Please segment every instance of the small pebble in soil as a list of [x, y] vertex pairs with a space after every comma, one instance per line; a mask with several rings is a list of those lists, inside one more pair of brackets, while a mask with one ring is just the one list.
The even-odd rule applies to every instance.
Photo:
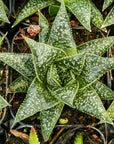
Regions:
[[27, 30], [28, 33], [32, 36], [36, 36], [40, 31], [40, 27], [37, 25], [30, 25]]

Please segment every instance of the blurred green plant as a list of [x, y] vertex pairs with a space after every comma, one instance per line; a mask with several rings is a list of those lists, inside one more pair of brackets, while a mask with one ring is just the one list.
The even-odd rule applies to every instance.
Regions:
[[34, 128], [32, 126], [31, 129], [29, 139], [29, 144], [40, 144], [39, 140], [38, 139]]

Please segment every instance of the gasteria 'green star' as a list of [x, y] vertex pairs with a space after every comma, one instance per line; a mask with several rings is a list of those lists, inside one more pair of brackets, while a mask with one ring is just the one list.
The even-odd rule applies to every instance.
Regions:
[[103, 38], [90, 41], [78, 46], [77, 47], [73, 38], [68, 15], [63, 0], [60, 9], [55, 19], [52, 28], [49, 24], [45, 17], [39, 12], [39, 26], [41, 27], [41, 31], [39, 34], [39, 43], [29, 38], [25, 37], [24, 38], [31, 50], [31, 54], [27, 54], [5, 53], [0, 54], [0, 59], [23, 75], [13, 82], [10, 86], [11, 92], [27, 92], [26, 98], [18, 110], [14, 123], [16, 123], [38, 112], [40, 112], [42, 134], [45, 140], [49, 140], [48, 139], [57, 121], [60, 116], [62, 111], [65, 104], [73, 108], [75, 108], [92, 116], [94, 116], [105, 122], [111, 123], [111, 120], [104, 107], [102, 103], [101, 99], [114, 99], [114, 92], [106, 86], [97, 80], [104, 74], [108, 71], [114, 68], [114, 59], [101, 57], [106, 51], [113, 43], [114, 37]]

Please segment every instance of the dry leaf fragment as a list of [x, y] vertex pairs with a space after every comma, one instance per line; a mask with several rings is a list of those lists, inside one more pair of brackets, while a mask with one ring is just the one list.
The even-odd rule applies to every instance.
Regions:
[[20, 132], [16, 130], [11, 129], [10, 132], [15, 136], [21, 138], [24, 142], [28, 143], [29, 141], [29, 136], [27, 134]]

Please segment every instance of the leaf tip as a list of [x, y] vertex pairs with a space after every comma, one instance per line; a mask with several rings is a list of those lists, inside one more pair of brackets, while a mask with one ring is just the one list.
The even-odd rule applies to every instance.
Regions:
[[30, 133], [33, 134], [35, 134], [35, 130], [33, 126], [32, 125]]
[[101, 29], [105, 27], [104, 23], [101, 27]]

